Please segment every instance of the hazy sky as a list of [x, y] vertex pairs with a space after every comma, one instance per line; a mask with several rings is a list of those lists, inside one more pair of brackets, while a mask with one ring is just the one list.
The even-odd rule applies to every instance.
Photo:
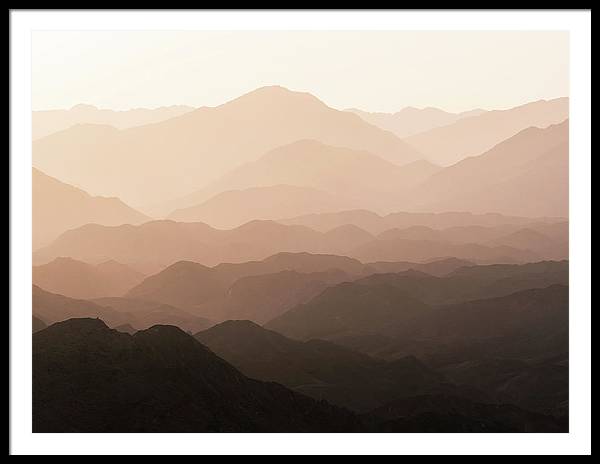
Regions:
[[183, 104], [194, 106], [215, 106], [261, 86], [277, 84], [294, 90], [311, 92], [330, 106], [341, 109], [355, 107], [371, 111], [395, 112], [406, 106], [434, 106], [453, 111], [461, 111], [479, 107], [487, 109], [512, 107], [533, 100], [569, 95], [569, 40], [567, 32], [443, 32], [387, 31], [367, 32], [319, 31], [299, 32], [153, 31], [47, 32], [32, 33], [33, 109], [68, 108], [79, 103], [88, 103], [104, 108], [122, 109]]

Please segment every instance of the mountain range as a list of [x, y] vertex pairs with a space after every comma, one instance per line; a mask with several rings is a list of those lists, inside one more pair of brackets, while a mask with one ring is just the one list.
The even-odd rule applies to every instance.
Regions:
[[[322, 400], [316, 400], [278, 384], [250, 379], [191, 336], [172, 326], [155, 326], [132, 335], [109, 329], [102, 321], [95, 319], [72, 319], [52, 326], [33, 334], [33, 432], [363, 432], [396, 431], [558, 432], [564, 430], [564, 422], [547, 415], [527, 411], [513, 405], [481, 403], [465, 398], [452, 399], [448, 394], [406, 396], [392, 401], [360, 416]], [[408, 392], [439, 378], [413, 358], [387, 365], [326, 343], [323, 352], [307, 344], [303, 346], [289, 342], [259, 328], [256, 336], [267, 342], [273, 341], [297, 361], [290, 371], [302, 374], [302, 359], [317, 363], [315, 374], [322, 379], [342, 381], [350, 375], [341, 369], [336, 380], [326, 368], [332, 356], [343, 360], [342, 366], [362, 374], [377, 373], [378, 381], [371, 386], [372, 391], [389, 388], [385, 379], [418, 372], [420, 377], [413, 386], [403, 382], [403, 389]], [[223, 334], [217, 333], [208, 337], [215, 343]], [[236, 322], [234, 330], [241, 329]]]
[[530, 127], [544, 128], [561, 123], [569, 117], [569, 98], [563, 97], [551, 100], [541, 100], [525, 104], [511, 109], [487, 111], [479, 115], [460, 119], [451, 124], [435, 128], [403, 139], [421, 153], [431, 162], [444, 166], [448, 166], [468, 157], [476, 156], [489, 150], [499, 143]]
[[[510, 138], [501, 142], [488, 151], [478, 156], [467, 158], [433, 175], [413, 190], [412, 196], [415, 200], [412, 207], [419, 211], [452, 211], [458, 208], [476, 213], [494, 212], [518, 216], [568, 216], [568, 178], [569, 128], [568, 121], [542, 129], [532, 127], [524, 130]], [[521, 201], [524, 197], [528, 201]]]
[[52, 292], [75, 298], [87, 299], [108, 296], [120, 296], [128, 290], [139, 283], [145, 278], [143, 274], [127, 266], [114, 261], [108, 261], [94, 265], [68, 258], [58, 258], [47, 264], [33, 267], [32, 272], [33, 284]]
[[195, 335], [196, 339], [249, 377], [265, 381], [274, 381], [317, 399], [324, 399], [331, 403], [360, 412], [366, 412], [395, 399], [425, 392], [444, 391], [453, 391], [452, 386], [444, 384], [444, 377], [430, 369], [413, 357], [387, 362], [373, 358], [321, 340], [302, 342], [289, 339], [277, 333], [265, 329], [250, 321], [230, 320]]
[[104, 297], [91, 300], [77, 299], [49, 292], [39, 287], [34, 285], [32, 293], [32, 311], [35, 319], [40, 320], [34, 324], [34, 331], [39, 330], [42, 326], [39, 322], [50, 324], [76, 318], [99, 318], [112, 327], [128, 326], [135, 330], [146, 329], [154, 325], [165, 323], [178, 326], [184, 330], [194, 333], [207, 328], [214, 324], [211, 321], [191, 314], [179, 308], [170, 305], [149, 301], [115, 297]]
[[78, 104], [67, 110], [44, 110], [32, 112], [32, 135], [34, 140], [65, 130], [73, 126], [87, 124], [107, 125], [121, 129], [155, 123], [172, 118], [193, 110], [193, 108], [185, 105], [177, 105], [152, 109], [142, 108], [120, 111], [105, 109], [100, 109], [92, 105], [84, 104]]
[[113, 111], [80, 104], [69, 110], [33, 112], [33, 241], [32, 268], [33, 432], [240, 432], [567, 432], [569, 428], [569, 98], [542, 100], [507, 109], [451, 113], [435, 108], [406, 108], [390, 114], [334, 109], [309, 93], [269, 85], [214, 107], [170, 107]]
[[[180, 220], [203, 220], [202, 216], [188, 214], [204, 207], [203, 202], [209, 201], [217, 196], [226, 194], [233, 190], [246, 190], [257, 187], [284, 185], [315, 189], [346, 198], [346, 203], [369, 209], [388, 211], [400, 202], [400, 197], [412, 187], [420, 183], [439, 170], [437, 166], [421, 160], [401, 165], [386, 160], [372, 152], [328, 145], [316, 140], [301, 140], [273, 149], [257, 159], [244, 164], [232, 170], [208, 186], [180, 199], [174, 203], [181, 207], [191, 206], [185, 215], [178, 211], [171, 217]], [[293, 215], [294, 201], [292, 196], [289, 212], [269, 217], [273, 219]], [[340, 208], [340, 203], [329, 205], [330, 200], [322, 205], [330, 207], [328, 212], [349, 208]], [[233, 206], [233, 213], [243, 207], [239, 204]], [[252, 204], [252, 197], [247, 200]]]
[[[44, 264], [58, 257], [66, 256], [89, 263], [99, 263], [112, 260], [128, 265], [145, 274], [155, 273], [178, 261], [190, 261], [209, 266], [230, 262], [235, 263], [264, 259], [279, 252], [301, 252], [342, 255], [357, 258], [364, 262], [381, 261], [402, 261], [425, 262], [450, 256], [474, 262], [516, 262], [537, 261], [544, 258], [544, 248], [534, 251], [491, 242], [486, 234], [483, 241], [471, 237], [466, 241], [456, 243], [446, 240], [413, 240], [401, 238], [380, 239], [354, 225], [346, 225], [324, 232], [319, 232], [306, 226], [282, 224], [274, 221], [261, 221], [255, 220], [233, 229], [222, 230], [213, 228], [203, 223], [186, 223], [170, 221], [152, 221], [138, 226], [126, 225], [113, 227], [90, 224], [66, 232], [50, 245], [34, 252], [34, 264]], [[557, 240], [555, 246], [549, 248], [555, 258], [564, 249], [564, 241]], [[416, 214], [413, 218], [417, 223], [421, 216]], [[547, 227], [547, 234], [554, 233], [552, 228]], [[537, 221], [530, 220], [529, 227], [537, 227], [531, 223]], [[509, 219], [498, 217], [508, 223]]]
[[386, 337], [395, 337], [407, 331], [410, 323], [418, 323], [433, 314], [439, 319], [441, 312], [435, 312], [435, 306], [453, 303], [458, 305], [457, 311], [465, 311], [469, 301], [477, 301], [481, 298], [509, 298], [513, 294], [531, 289], [543, 289], [551, 285], [568, 285], [568, 262], [542, 262], [523, 265], [499, 265], [464, 267], [450, 273], [444, 277], [436, 277], [414, 270], [393, 274], [375, 274], [353, 281], [330, 287], [313, 299], [294, 308], [268, 323], [265, 327], [290, 337], [303, 340], [318, 338], [333, 340], [367, 338], [373, 334], [380, 335], [381, 345], [386, 345]]
[[33, 168], [32, 173], [33, 245], [34, 249], [47, 245], [65, 231], [90, 223], [109, 225], [132, 224], [139, 224], [149, 220], [149, 217], [133, 209], [117, 198], [99, 197], [90, 195], [84, 191], [62, 182], [45, 174], [37, 169]]
[[453, 113], [432, 107], [422, 108], [407, 107], [395, 113], [369, 112], [354, 108], [345, 110], [356, 114], [369, 123], [392, 132], [402, 138], [428, 131], [437, 127], [449, 125], [461, 119], [477, 116], [484, 114], [486, 110], [478, 109], [457, 113]]
[[[120, 130], [108, 126], [92, 125], [79, 125], [34, 141], [33, 146], [33, 161], [35, 166], [47, 173], [71, 184], [84, 185], [87, 190], [96, 194], [114, 195], [133, 205], [155, 205], [192, 192], [238, 166], [255, 160], [270, 150], [304, 139], [316, 140], [329, 145], [371, 152], [395, 164], [404, 164], [422, 158], [418, 152], [394, 135], [367, 123], [356, 115], [331, 108], [308, 93], [293, 92], [280, 86], [261, 88], [217, 107], [202, 107], [170, 119], [152, 124]], [[143, 165], [143, 176], [139, 171]]]
[[110, 329], [99, 319], [73, 319], [52, 326], [33, 335], [33, 432], [39, 432], [278, 432], [323, 432], [359, 430], [359, 422], [351, 413], [293, 392], [277, 384], [261, 382], [249, 379], [218, 357], [192, 337], [174, 326], [155, 326], [131, 335]]

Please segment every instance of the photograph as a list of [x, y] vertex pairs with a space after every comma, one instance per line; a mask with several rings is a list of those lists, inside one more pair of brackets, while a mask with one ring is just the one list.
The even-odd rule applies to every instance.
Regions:
[[[508, 439], [530, 434], [533, 444], [566, 441], [574, 433], [588, 438], [577, 372], [589, 365], [589, 290], [573, 282], [591, 280], [577, 253], [589, 253], [591, 193], [584, 205], [573, 189], [589, 186], [591, 162], [590, 116], [580, 110], [579, 62], [592, 59], [575, 46], [577, 37], [568, 27], [535, 27], [535, 14], [527, 16], [533, 27], [465, 27], [387, 26], [405, 13], [428, 19], [428, 13], [394, 11], [377, 26], [353, 12], [336, 27], [333, 12], [181, 11], [181, 27], [168, 20], [172, 11], [38, 11], [24, 35], [23, 82], [11, 81], [11, 129], [23, 130], [11, 141], [11, 280], [11, 329], [11, 356], [11, 368], [28, 358], [13, 374], [24, 375], [26, 412], [12, 406], [9, 415], [27, 416], [14, 431], [55, 446], [81, 440], [141, 440], [148, 442], [196, 436], [197, 454], [214, 439], [228, 455], [237, 437], [269, 441], [341, 438], [337, 443], [375, 439], [422, 440], [423, 454], [436, 437], [452, 440]], [[583, 23], [591, 26], [591, 11], [581, 11]], [[279, 14], [291, 24], [279, 23], [268, 13]], [[210, 25], [211, 13], [225, 21]], [[320, 454], [317, 444], [303, 452]], [[573, 224], [582, 215], [588, 227]]]

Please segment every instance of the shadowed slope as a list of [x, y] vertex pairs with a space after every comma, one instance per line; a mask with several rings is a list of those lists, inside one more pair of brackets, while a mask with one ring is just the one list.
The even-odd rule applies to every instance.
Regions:
[[407, 358], [390, 363], [386, 363], [321, 340], [302, 342], [292, 340], [247, 321], [227, 321], [194, 336], [217, 354], [252, 378], [279, 382], [315, 398], [322, 398], [335, 404], [363, 411], [371, 409], [395, 398], [413, 395], [418, 392], [431, 391], [452, 387], [442, 385], [443, 377], [429, 369], [415, 358]]
[[475, 213], [492, 212], [523, 216], [568, 216], [568, 179], [569, 125], [567, 121], [541, 129], [533, 127], [524, 130], [510, 138], [503, 141], [481, 155], [465, 159], [435, 174], [413, 190], [411, 208], [422, 211], [450, 211], [458, 209], [470, 211]]
[[50, 327], [35, 334], [33, 341], [33, 432], [305, 432], [352, 431], [358, 429], [358, 422], [350, 413], [293, 392], [280, 385], [249, 380], [190, 336], [173, 326], [155, 326], [132, 336], [109, 329], [98, 319], [73, 319]]

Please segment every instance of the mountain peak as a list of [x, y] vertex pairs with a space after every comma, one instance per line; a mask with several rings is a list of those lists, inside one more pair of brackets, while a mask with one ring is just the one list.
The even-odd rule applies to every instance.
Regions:
[[105, 322], [98, 318], [71, 318], [54, 324], [47, 328], [46, 333], [55, 334], [67, 334], [83, 336], [85, 337], [93, 334], [106, 332], [111, 330], [105, 323]]
[[293, 100], [317, 103], [324, 106], [327, 106], [313, 95], [307, 92], [294, 91], [279, 85], [271, 85], [260, 87], [230, 101], [221, 106], [223, 107], [231, 105], [243, 103], [254, 103], [258, 101], [271, 105], [284, 103], [288, 103]]
[[223, 330], [248, 331], [266, 331], [261, 326], [252, 321], [248, 320], [228, 320], [216, 325], [208, 330]]
[[72, 111], [97, 111], [99, 108], [93, 105], [89, 104], [76, 104], [69, 109]]

